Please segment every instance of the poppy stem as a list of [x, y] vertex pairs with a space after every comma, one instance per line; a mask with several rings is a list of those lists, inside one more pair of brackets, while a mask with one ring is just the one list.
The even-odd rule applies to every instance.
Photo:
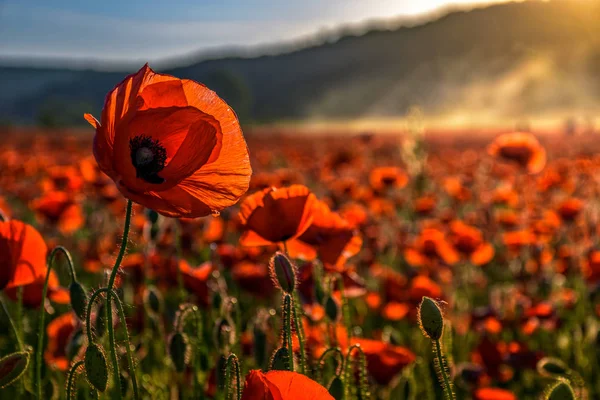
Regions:
[[292, 310], [293, 305], [292, 302], [292, 298], [290, 294], [284, 294], [283, 311], [283, 342], [282, 347], [287, 347], [289, 352], [289, 370], [293, 372], [294, 370], [294, 357], [293, 348], [292, 325], [292, 317], [293, 319]]
[[452, 389], [452, 385], [449, 379], [446, 368], [447, 368], [446, 363], [441, 350], [441, 345], [439, 339], [433, 341], [435, 353], [436, 353], [438, 367], [439, 369], [439, 374], [441, 375], [444, 393], [444, 397], [450, 400], [456, 399]]
[[298, 339], [299, 344], [300, 358], [299, 360], [300, 364], [300, 372], [305, 375], [305, 359], [306, 361], [305, 353], [304, 336], [304, 332], [301, 319], [300, 320], [299, 315], [302, 316], [301, 311], [298, 310], [299, 298], [296, 290], [294, 290], [293, 297], [293, 304], [292, 308], [293, 312], [294, 325]]
[[323, 377], [323, 371], [325, 368], [325, 363], [329, 356], [335, 356], [336, 364], [335, 376], [339, 376], [343, 373], [344, 361], [344, 355], [339, 347], [330, 347], [321, 355], [318, 361], [317, 368], [317, 381], [322, 384], [324, 384]]
[[5, 313], [14, 332], [14, 334], [16, 338], [18, 347], [21, 352], [23, 351], [24, 346], [20, 336], [19, 331], [13, 320], [10, 315], [7, 308], [3, 297], [0, 297], [0, 302]]
[[35, 371], [35, 378], [37, 399], [40, 400], [42, 399], [41, 369], [42, 365], [42, 352], [44, 340], [45, 322], [45, 303], [47, 295], [49, 280], [51, 271], [54, 265], [54, 261], [57, 253], [62, 253], [65, 257], [68, 263], [70, 275], [72, 282], [76, 281], [76, 275], [72, 258], [68, 250], [62, 246], [56, 246], [51, 252], [48, 258], [48, 266], [43, 288], [42, 293], [42, 298], [39, 312], [38, 333], [38, 341], [36, 350]]
[[[112, 322], [112, 309], [111, 294], [106, 297], [106, 321], [109, 337], [109, 344], [111, 351], [114, 375], [116, 397], [122, 399], [119, 370], [114, 334], [114, 330]], [[106, 289], [109, 294], [112, 292], [114, 285], [115, 279], [126, 250], [131, 220], [132, 208], [132, 201], [128, 199], [127, 204], [124, 229], [120, 250], [110, 275], [108, 284]], [[128, 347], [130, 344], [128, 341]]]
[[84, 361], [82, 360], [77, 362], [73, 365], [69, 371], [66, 390], [66, 398], [67, 400], [71, 400], [73, 396], [72, 397], [72, 392], [75, 388], [75, 384], [74, 380], [75, 376], [78, 371], [78, 369], [84, 365]]

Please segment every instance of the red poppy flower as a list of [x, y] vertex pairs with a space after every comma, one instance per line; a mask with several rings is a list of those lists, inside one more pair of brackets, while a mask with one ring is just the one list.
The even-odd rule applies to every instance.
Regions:
[[369, 177], [370, 183], [372, 188], [377, 191], [381, 191], [390, 188], [401, 188], [407, 185], [408, 177], [399, 167], [378, 167], [373, 169], [372, 169]]
[[565, 221], [573, 221], [581, 212], [584, 206], [584, 202], [580, 199], [576, 198], [570, 198], [561, 203], [558, 208], [557, 212], [560, 217]]
[[69, 362], [66, 352], [66, 348], [70, 338], [76, 326], [76, 320], [72, 313], [66, 313], [51, 321], [47, 326], [46, 329], [48, 340], [47, 346], [44, 353], [44, 359], [47, 364], [56, 368], [62, 371], [66, 371], [69, 367]]
[[52, 191], [47, 193], [42, 197], [32, 202], [31, 207], [35, 212], [45, 220], [56, 225], [63, 234], [67, 234], [72, 233], [83, 226], [85, 221], [80, 205], [75, 202], [71, 195], [66, 192], [58, 191]]
[[524, 168], [531, 173], [538, 173], [543, 169], [546, 163], [546, 151], [531, 133], [515, 132], [501, 135], [495, 139], [493, 143], [488, 148], [488, 153], [493, 156], [501, 158], [515, 163]]
[[313, 208], [316, 199], [306, 186], [299, 185], [293, 185], [286, 188], [269, 188], [247, 197], [241, 205], [239, 217], [245, 231], [240, 239], [240, 243], [245, 246], [261, 246], [284, 242], [299, 237], [309, 228], [313, 220]]
[[213, 271], [213, 266], [211, 262], [206, 262], [199, 266], [200, 267], [193, 268], [184, 260], [179, 260], [179, 268], [183, 276], [183, 281], [185, 288], [195, 294], [200, 302], [202, 304], [206, 305], [209, 301], [208, 281]]
[[455, 249], [461, 253], [467, 256], [474, 265], [484, 265], [491, 261], [495, 253], [493, 246], [491, 244], [484, 241], [482, 232], [476, 228], [459, 221], [455, 221], [450, 224], [450, 228], [452, 233], [452, 238]]
[[242, 396], [242, 400], [333, 400], [334, 398], [328, 393], [327, 389], [304, 375], [295, 372], [283, 371], [270, 371], [265, 374], [258, 370], [252, 370], [246, 377], [244, 390]]
[[359, 345], [365, 354], [367, 361], [367, 368], [371, 376], [380, 384], [388, 384], [402, 369], [416, 360], [415, 354], [405, 347], [397, 346], [381, 341], [359, 338], [353, 338], [351, 343]]
[[248, 188], [251, 172], [247, 147], [236, 116], [232, 109], [212, 91], [200, 84], [190, 80], [182, 80], [168, 75], [156, 73], [146, 65], [136, 73], [128, 76], [107, 95], [100, 123], [89, 114], [85, 115], [86, 120], [97, 129], [94, 139], [94, 155], [102, 171], [113, 179], [124, 196], [169, 217], [196, 217], [205, 216], [235, 204]]
[[16, 220], [0, 221], [0, 266], [0, 290], [13, 288], [30, 284], [34, 282], [41, 276], [45, 276], [46, 264], [47, 246], [40, 234], [31, 226]]
[[[22, 300], [24, 305], [31, 308], [36, 308], [41, 305], [43, 288], [45, 281], [45, 275], [39, 275], [37, 279], [33, 282], [22, 286], [23, 293]], [[70, 301], [70, 295], [68, 289], [61, 287], [56, 273], [52, 270], [49, 278], [47, 295], [49, 299], [58, 304], [68, 304]], [[4, 291], [8, 297], [15, 301], [18, 299], [18, 288], [14, 287], [15, 288], [5, 289]]]
[[359, 252], [362, 245], [362, 240], [357, 231], [337, 213], [331, 211], [325, 202], [319, 201], [313, 202], [313, 221], [309, 228], [296, 239], [287, 242], [287, 249], [290, 256], [294, 258], [299, 258], [310, 261], [314, 260], [317, 256], [327, 266], [342, 266], [346, 260]]

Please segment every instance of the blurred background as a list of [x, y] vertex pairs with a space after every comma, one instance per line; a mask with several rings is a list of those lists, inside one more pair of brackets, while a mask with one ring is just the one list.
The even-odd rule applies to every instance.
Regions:
[[383, 0], [307, 0], [300, 2], [269, 0], [231, 0], [216, 2], [185, 0], [166, 2], [157, 0], [84, 2], [73, 0], [0, 0], [0, 126], [38, 125], [47, 128], [84, 125], [83, 112], [99, 115], [105, 94], [127, 74], [136, 71], [147, 61], [155, 70], [203, 82], [231, 103], [244, 124], [359, 124], [363, 126], [396, 126], [416, 105], [430, 126], [446, 127], [515, 126], [525, 129], [532, 127], [557, 127], [573, 131], [593, 131], [598, 122], [600, 103], [600, 0], [507, 1]]

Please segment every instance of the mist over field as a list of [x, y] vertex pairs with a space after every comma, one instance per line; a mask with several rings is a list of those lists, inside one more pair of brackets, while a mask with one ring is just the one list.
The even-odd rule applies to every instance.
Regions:
[[[600, 108], [600, 3], [596, 1], [564, 1], [507, 3], [465, 11], [454, 11], [433, 20], [407, 26], [381, 22], [381, 28], [353, 34], [331, 34], [325, 38], [314, 37], [302, 47], [282, 46], [264, 56], [248, 56], [240, 49], [239, 56], [202, 60], [193, 55], [184, 58], [165, 60], [160, 71], [201, 82], [214, 89], [232, 105], [244, 123], [287, 121], [337, 121], [402, 118], [413, 106], [418, 106], [427, 119], [449, 125], [491, 125], [501, 123], [525, 123], [529, 121], [550, 121], [555, 124], [568, 120], [594, 125]], [[126, 73], [133, 73], [137, 67], [129, 66], [106, 72], [84, 69], [21, 67], [12, 62], [0, 69], [0, 121], [13, 124], [81, 125], [83, 112], [101, 110], [103, 96]]]

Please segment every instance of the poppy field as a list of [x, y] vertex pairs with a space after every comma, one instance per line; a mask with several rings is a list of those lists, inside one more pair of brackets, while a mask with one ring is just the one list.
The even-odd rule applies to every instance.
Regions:
[[240, 126], [235, 113], [215, 92], [196, 82], [156, 73], [146, 66], [118, 83], [107, 95], [101, 114], [82, 116], [92, 127], [76, 130], [1, 129], [0, 158], [0, 399], [202, 399], [271, 400], [600, 399], [600, 163], [598, 139], [593, 133], [568, 137], [563, 131], [425, 130], [416, 118], [393, 133], [321, 132]]

